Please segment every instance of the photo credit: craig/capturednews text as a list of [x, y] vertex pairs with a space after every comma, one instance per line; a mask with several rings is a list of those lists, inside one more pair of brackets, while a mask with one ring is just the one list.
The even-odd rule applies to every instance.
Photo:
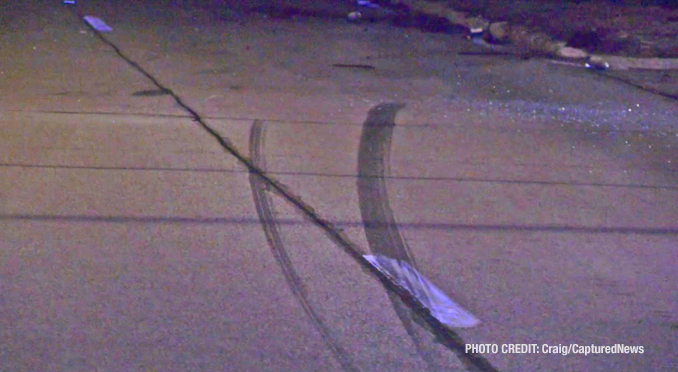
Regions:
[[491, 354], [554, 354], [569, 355], [573, 354], [578, 355], [601, 354], [644, 354], [644, 346], [630, 346], [622, 344], [618, 344], [606, 346], [597, 345], [561, 344], [556, 345], [540, 344], [466, 344], [465, 349], [466, 353]]

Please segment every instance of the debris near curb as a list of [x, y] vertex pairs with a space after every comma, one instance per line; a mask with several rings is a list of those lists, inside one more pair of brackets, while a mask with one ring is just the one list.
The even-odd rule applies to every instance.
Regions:
[[392, 0], [392, 4], [405, 5], [412, 11], [431, 16], [442, 17], [452, 24], [466, 27], [471, 34], [488, 33], [496, 40], [502, 42], [511, 42], [528, 54], [540, 54], [570, 58], [586, 58], [588, 53], [578, 49], [567, 47], [565, 42], [553, 40], [549, 35], [539, 32], [535, 33], [522, 26], [512, 26], [505, 22], [499, 22], [493, 23], [481, 17], [471, 17], [465, 12], [456, 11], [444, 3], [421, 0]]
[[[445, 2], [433, 2], [426, 0], [391, 0], [392, 5], [407, 6], [411, 11], [430, 16], [440, 17], [445, 19], [452, 24], [467, 28], [472, 35], [484, 34], [490, 36], [494, 40], [501, 43], [512, 43], [524, 55], [540, 55], [562, 59], [580, 60], [583, 67], [586, 64], [597, 66], [604, 66], [604, 69], [621, 70], [637, 69], [660, 70], [669, 70], [678, 69], [678, 58], [641, 58], [607, 55], [593, 55], [585, 50], [568, 46], [567, 42], [556, 40], [546, 33], [533, 31], [522, 25], [511, 25], [506, 22], [491, 22], [481, 17], [471, 17], [467, 13], [454, 10]], [[480, 45], [491, 46], [491, 43], [481, 43]]]
[[541, 32], [532, 32], [527, 28], [523, 26], [508, 26], [509, 30], [508, 35], [508, 39], [520, 49], [524, 50], [528, 53], [533, 53], [564, 58], [579, 59], [588, 57], [588, 52], [580, 49], [568, 47], [566, 42], [554, 40], [548, 34]]
[[604, 61], [608, 63], [611, 69], [620, 70], [630, 70], [634, 69], [653, 70], [678, 70], [678, 58], [640, 58], [626, 57], [606, 55], [607, 56], [599, 55], [592, 55], [589, 59], [593, 62]]

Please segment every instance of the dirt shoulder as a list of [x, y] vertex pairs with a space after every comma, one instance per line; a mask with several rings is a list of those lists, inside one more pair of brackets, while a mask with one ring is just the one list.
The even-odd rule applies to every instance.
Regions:
[[[414, 12], [426, 14], [434, 18], [440, 17], [473, 33], [484, 29], [482, 40], [475, 36], [474, 41], [486, 46], [490, 53], [512, 48], [515, 53], [525, 58], [540, 56], [558, 59], [575, 67], [594, 67], [603, 69], [605, 74], [639, 88], [674, 99], [678, 98], [678, 18], [678, 8], [668, 1], [622, 1], [600, 0], [573, 2], [538, 0], [528, 0], [509, 2], [497, 0], [477, 1], [458, 0], [448, 1], [399, 0], [390, 2], [404, 5]], [[641, 3], [655, 5], [641, 7]]]
[[678, 58], [678, 10], [662, 6], [649, 6], [627, 5], [606, 1], [583, 2], [579, 4], [559, 2], [529, 1], [506, 2], [502, 1], [490, 1], [482, 14], [493, 21], [507, 21], [512, 24], [520, 24], [534, 30], [548, 33], [553, 38], [567, 42], [569, 46], [584, 49], [591, 53], [600, 54], [610, 54], [633, 57], [649, 57]]
[[[610, 71], [606, 72], [610, 77], [622, 80], [639, 88], [674, 98], [678, 97], [678, 69], [662, 62], [678, 58], [678, 6], [671, 6], [670, 2], [646, 1], [641, 3], [655, 3], [651, 6], [641, 6], [639, 1], [593, 1], [577, 3], [532, 0], [511, 2], [490, 0], [482, 11], [483, 16], [493, 22], [506, 21], [512, 25], [521, 25], [534, 32], [543, 32], [555, 40], [566, 42], [569, 47], [581, 49], [593, 55], [615, 56], [617, 60], [639, 61], [639, 68], [632, 68], [621, 71]], [[653, 68], [643, 67], [653, 63]], [[465, 4], [460, 4], [461, 8], [465, 8]], [[666, 64], [666, 68], [658, 67]]]

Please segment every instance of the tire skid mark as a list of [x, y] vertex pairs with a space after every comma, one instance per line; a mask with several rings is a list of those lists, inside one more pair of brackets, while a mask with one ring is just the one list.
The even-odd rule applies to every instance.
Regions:
[[[300, 304], [327, 346], [344, 371], [358, 372], [359, 370], [337, 340], [332, 336], [331, 332], [308, 301], [307, 292], [286, 251], [280, 233], [279, 226], [275, 218], [273, 204], [270, 195], [266, 192], [269, 188], [268, 183], [256, 174], [250, 173], [250, 184], [257, 212], [266, 238], [276, 260], [281, 268], [290, 289]], [[264, 142], [266, 123], [255, 119], [250, 132], [250, 157], [252, 162], [263, 171], [266, 167], [264, 154], [262, 150]]]
[[[396, 114], [405, 105], [396, 103], [377, 105], [370, 110], [364, 124], [359, 144], [357, 180], [357, 190], [362, 219], [369, 247], [371, 252], [407, 262], [416, 268], [415, 260], [399, 231], [394, 215], [391, 209], [385, 180], [388, 175], [391, 143]], [[429, 371], [439, 371], [441, 368], [419, 335], [417, 327], [412, 321], [412, 316], [416, 316], [405, 305], [397, 295], [389, 292], [388, 296], [397, 315], [416, 348], [419, 355], [427, 365]]]
[[358, 192], [361, 214], [371, 251], [402, 260], [414, 265], [414, 258], [400, 233], [393, 213], [390, 206], [386, 185], [389, 169], [390, 150], [396, 112], [405, 106], [401, 104], [381, 104], [371, 109], [364, 124], [359, 145], [357, 179]]

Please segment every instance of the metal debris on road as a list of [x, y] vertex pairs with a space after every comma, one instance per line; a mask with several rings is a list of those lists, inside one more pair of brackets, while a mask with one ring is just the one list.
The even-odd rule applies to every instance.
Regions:
[[404, 262], [383, 256], [377, 255], [364, 255], [363, 257], [382, 273], [391, 279], [399, 286], [406, 290], [430, 311], [431, 315], [442, 323], [448, 326], [458, 328], [468, 328], [473, 327], [479, 324], [479, 320], [453, 301], [437, 287], [408, 264]]
[[585, 65], [586, 68], [600, 71], [607, 70], [610, 68], [610, 64], [602, 59], [601, 58], [589, 57], [586, 62]]

